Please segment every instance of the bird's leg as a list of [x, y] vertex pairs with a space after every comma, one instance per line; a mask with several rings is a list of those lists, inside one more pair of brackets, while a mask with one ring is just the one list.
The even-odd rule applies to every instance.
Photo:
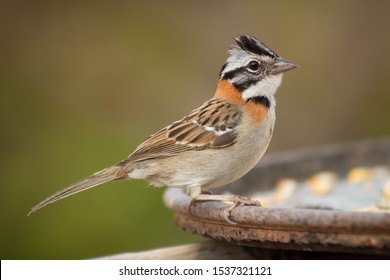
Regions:
[[202, 194], [207, 196], [208, 195], [212, 195], [212, 192], [207, 190], [203, 190], [199, 187], [195, 187], [197, 188], [187, 188], [187, 195], [189, 195], [192, 199], [189, 206], [189, 213], [192, 217], [192, 210], [191, 212], [192, 206], [193, 206], [198, 202], [202, 201], [201, 200], [197, 200], [197, 196], [198, 197]]

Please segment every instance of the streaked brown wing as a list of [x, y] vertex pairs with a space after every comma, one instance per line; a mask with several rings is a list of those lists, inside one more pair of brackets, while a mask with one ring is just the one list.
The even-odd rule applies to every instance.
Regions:
[[220, 99], [212, 99], [196, 109], [182, 119], [173, 123], [173, 124], [162, 129], [148, 138], [141, 144], [137, 148], [128, 158], [127, 160], [135, 162], [151, 159], [169, 157], [174, 156], [184, 151], [210, 149], [222, 148], [234, 144], [237, 136], [235, 128], [242, 118], [236, 106]]

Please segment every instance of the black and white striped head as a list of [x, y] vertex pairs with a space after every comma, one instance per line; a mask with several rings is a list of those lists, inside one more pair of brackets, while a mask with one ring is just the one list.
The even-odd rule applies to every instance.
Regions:
[[239, 45], [229, 50], [229, 56], [226, 62], [223, 66], [220, 72], [220, 80], [227, 80], [231, 83], [241, 92], [244, 99], [248, 99], [259, 96], [264, 96], [269, 97], [274, 95], [282, 80], [282, 73], [298, 66], [282, 58], [264, 44], [251, 35], [242, 35], [234, 39]]

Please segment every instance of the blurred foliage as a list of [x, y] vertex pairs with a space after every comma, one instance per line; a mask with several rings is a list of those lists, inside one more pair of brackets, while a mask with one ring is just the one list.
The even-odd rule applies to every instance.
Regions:
[[255, 35], [284, 57], [299, 64], [300, 68], [286, 74], [282, 88], [278, 92], [277, 124], [270, 152], [317, 144], [389, 135], [390, 74], [390, 1], [109, 1], [1, 1], [0, 5], [0, 83], [1, 167], [0, 186], [1, 212], [0, 250], [2, 259], [64, 259], [87, 258], [122, 252], [143, 250], [197, 241], [202, 239], [175, 227], [172, 213], [162, 203], [163, 188], [156, 189], [141, 181], [113, 182], [62, 201], [27, 218], [26, 214], [33, 205], [66, 185], [120, 160], [132, 151], [146, 136], [181, 116], [213, 95], [218, 73], [234, 36], [244, 33]]

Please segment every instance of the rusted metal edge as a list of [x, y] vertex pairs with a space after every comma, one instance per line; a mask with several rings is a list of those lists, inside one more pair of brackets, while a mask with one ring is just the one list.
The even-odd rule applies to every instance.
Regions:
[[379, 234], [371, 235], [351, 233], [324, 233], [309, 231], [275, 230], [237, 226], [228, 226], [221, 224], [210, 223], [195, 219], [190, 218], [186, 215], [176, 214], [176, 221], [179, 227], [186, 231], [195, 233], [218, 240], [233, 244], [270, 249], [297, 250], [310, 251], [337, 252], [371, 254], [390, 255], [390, 235], [386, 234]]
[[[189, 209], [191, 199], [178, 189], [168, 189], [164, 196], [165, 204], [175, 212], [175, 219], [178, 226], [186, 231], [229, 243], [245, 246], [272, 249], [356, 253], [390, 255], [390, 216], [387, 212], [378, 216], [378, 213], [345, 212], [328, 210], [284, 209], [275, 209], [247, 206], [237, 207], [232, 213], [231, 219], [238, 224], [234, 225], [225, 222], [222, 213], [229, 205], [222, 202], [211, 201], [198, 203], [193, 206], [189, 215]], [[320, 219], [316, 220], [310, 212], [319, 215]], [[356, 218], [360, 223], [355, 223]]]
[[[231, 220], [241, 227], [250, 228], [275, 229], [301, 231], [318, 231], [326, 233], [365, 233], [386, 234], [390, 236], [390, 213], [370, 212], [360, 212], [329, 210], [307, 209], [297, 209], [277, 208], [250, 206], [237, 206], [231, 213]], [[223, 216], [223, 211], [231, 205], [226, 203], [217, 201], [208, 201], [196, 203], [191, 206], [191, 215], [189, 212], [191, 198], [186, 195], [183, 190], [170, 188], [164, 193], [164, 201], [167, 206], [175, 212], [192, 220], [207, 221], [208, 223], [231, 226], [233, 226], [226, 222]]]

